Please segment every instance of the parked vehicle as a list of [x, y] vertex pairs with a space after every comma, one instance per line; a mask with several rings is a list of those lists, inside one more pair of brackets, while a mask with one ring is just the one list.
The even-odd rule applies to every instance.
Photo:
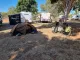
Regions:
[[0, 12], [0, 25], [2, 25], [2, 16]]
[[51, 13], [41, 13], [40, 16], [40, 21], [43, 22], [52, 22], [51, 17]]
[[9, 19], [10, 25], [15, 25], [19, 23], [29, 22], [30, 24], [32, 21], [32, 13], [30, 12], [21, 12], [18, 14], [9, 15]]
[[74, 15], [72, 18], [72, 20], [80, 20], [80, 15]]

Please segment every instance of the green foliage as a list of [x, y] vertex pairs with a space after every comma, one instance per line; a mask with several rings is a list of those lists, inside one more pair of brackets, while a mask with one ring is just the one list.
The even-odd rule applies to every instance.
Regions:
[[28, 12], [33, 12], [33, 13], [37, 12], [37, 4], [35, 0], [19, 0], [16, 8], [17, 12], [25, 11]]
[[2, 14], [2, 18], [5, 18], [9, 15], [7, 14], [9, 13], [5, 12], [0, 13]]
[[35, 13], [36, 15], [37, 9], [37, 4], [35, 0], [18, 0], [18, 3], [16, 7], [13, 7], [13, 6], [8, 9], [8, 12], [2, 12], [2, 16], [3, 18], [8, 16], [9, 15], [16, 14], [22, 11], [31, 12]]
[[8, 10], [8, 12], [2, 12], [2, 18], [4, 18], [8, 17], [8, 15], [16, 14], [17, 13], [16, 8], [12, 6], [12, 8], [11, 6]]
[[76, 0], [74, 7], [73, 5], [73, 10], [75, 10], [75, 14], [77, 15], [79, 13], [80, 9], [80, 0]]
[[37, 12], [34, 14], [32, 14], [32, 20], [36, 20], [38, 13]]
[[[53, 16], [55, 17], [61, 14], [62, 13], [63, 15], [64, 11], [63, 7], [64, 3], [63, 4], [64, 0], [46, 0], [46, 3], [41, 5], [42, 12], [43, 11], [50, 12], [52, 15]], [[74, 9], [76, 12], [77, 14], [79, 10], [80, 12], [80, 0], [74, 0], [76, 1], [72, 0], [77, 3], [74, 4], [73, 10]], [[67, 0], [65, 0], [65, 1], [66, 1]], [[64, 7], [65, 7], [65, 6], [64, 5]], [[71, 8], [72, 8], [72, 7], [71, 6]], [[69, 12], [69, 11], [68, 10], [68, 12]]]
[[44, 4], [40, 4], [42, 5], [40, 6], [42, 11], [46, 11], [46, 8]]
[[78, 9], [76, 10], [80, 11], [80, 0], [77, 0], [73, 8], [73, 10], [74, 10]]
[[16, 14], [17, 13], [16, 8], [12, 6], [12, 7], [9, 8], [7, 14], [8, 12], [8, 15]]
[[59, 14], [59, 13], [63, 12], [62, 2], [61, 1], [57, 1], [57, 2], [53, 4], [52, 5], [51, 0], [46, 0], [46, 3], [41, 5], [41, 7], [42, 11], [46, 12], [50, 12], [53, 17], [57, 17]]

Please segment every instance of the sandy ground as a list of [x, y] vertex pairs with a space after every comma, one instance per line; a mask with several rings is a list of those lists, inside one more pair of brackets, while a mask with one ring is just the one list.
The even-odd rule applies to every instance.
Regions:
[[80, 32], [76, 34], [78, 35], [74, 36], [67, 36], [63, 34], [59, 33], [53, 33], [51, 28], [47, 28], [45, 29], [44, 27], [43, 29], [39, 29], [37, 30], [43, 32], [41, 33], [47, 36], [45, 37], [49, 37], [47, 38], [52, 39], [52, 37], [58, 37], [70, 39], [77, 40], [75, 39], [80, 39]]
[[5, 18], [1, 21], [3, 21], [3, 23], [9, 23], [9, 19], [7, 18]]
[[[78, 32], [76, 36], [66, 36], [60, 33], [52, 33], [52, 29], [50, 28], [42, 28], [40, 29], [38, 28], [39, 33], [35, 34], [29, 34], [21, 36], [16, 36], [12, 37], [10, 34], [10, 29], [8, 29], [12, 27], [8, 25], [5, 26], [9, 28], [7, 29], [8, 28], [4, 29], [6, 27], [2, 26], [2, 30], [0, 32], [0, 60], [80, 60], [80, 32]], [[41, 24], [39, 24], [35, 25], [37, 24], [34, 25], [37, 27]], [[5, 20], [4, 23], [6, 22]]]

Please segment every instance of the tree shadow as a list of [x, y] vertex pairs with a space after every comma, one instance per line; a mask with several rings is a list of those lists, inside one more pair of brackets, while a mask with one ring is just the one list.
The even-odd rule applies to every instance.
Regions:
[[55, 25], [54, 22], [52, 23], [47, 23], [49, 24], [44, 23], [44, 24], [36, 28], [39, 28], [37, 29], [47, 28], [51, 28]]
[[11, 37], [11, 36], [10, 32], [1, 32], [0, 35], [0, 39], [5, 39], [7, 37]]
[[8, 23], [4, 23], [1, 27], [0, 25], [0, 31], [11, 29], [13, 26], [14, 25], [9, 25]]
[[[40, 28], [50, 28], [54, 26], [55, 26], [55, 22], [51, 22], [53, 23], [44, 24], [38, 27], [38, 28], [42, 29]], [[72, 22], [66, 22], [73, 28], [79, 28], [80, 30], [80, 23]]]
[[72, 27], [72, 36], [76, 36], [78, 32], [79, 34], [80, 31], [80, 23], [70, 22], [67, 23]]
[[[45, 35], [42, 35], [42, 33], [40, 32], [36, 34], [26, 34], [26, 35], [22, 35], [22, 36], [14, 36], [13, 37], [7, 34], [10, 34], [10, 33], [0, 33], [0, 35], [2, 35], [0, 39], [0, 46], [1, 46], [0, 53], [3, 53], [0, 55], [0, 59], [4, 60], [7, 59], [8, 60], [11, 59], [11, 60], [16, 60], [23, 56], [25, 53], [31, 50], [34, 48], [38, 47], [38, 46], [40, 46], [46, 43], [48, 39], [45, 37]], [[5, 58], [2, 58], [3, 55]], [[4, 53], [4, 51], [7, 51]], [[22, 60], [24, 60], [22, 59]], [[3, 34], [3, 35], [2, 34]], [[5, 38], [4, 37], [5, 37]], [[4, 47], [4, 48], [3, 48]], [[7, 55], [6, 54], [7, 54]]]
[[[80, 56], [80, 39], [73, 40], [59, 37], [54, 37], [50, 40], [49, 41], [48, 36], [44, 35], [43, 33], [39, 31], [37, 34], [28, 34], [20, 36], [15, 36], [13, 37], [7, 34], [11, 34], [9, 33], [3, 33], [5, 32], [0, 33], [1, 37], [0, 35], [0, 59], [2, 60], [6, 60], [4, 59], [9, 60], [9, 59], [14, 60], [55, 60], [53, 59], [57, 60], [61, 60], [59, 59], [64, 60], [62, 59], [67, 60], [74, 60], [72, 59], [76, 60], [79, 60]], [[3, 39], [2, 37], [3, 35]]]
[[[21, 47], [16, 54], [16, 58], [15, 56], [14, 60], [33, 60], [31, 59], [36, 60], [42, 60], [46, 59], [46, 60], [50, 59], [51, 60], [56, 59], [54, 60], [62, 58], [60, 59], [62, 60], [63, 59], [67, 60], [65, 59], [69, 60], [70, 59], [75, 59], [75, 60], [79, 59], [80, 53], [79, 55], [80, 51], [80, 40], [75, 40], [75, 41], [67, 39], [61, 38], [61, 39], [58, 37], [54, 37], [50, 40], [46, 40], [48, 41], [43, 44], [38, 45], [37, 44], [36, 42], [30, 42], [26, 43], [25, 47]], [[37, 43], [39, 44], [39, 42]]]
[[[72, 28], [72, 36], [76, 36], [80, 31], [80, 23], [72, 22], [68, 22], [68, 23]], [[37, 27], [38, 29], [47, 28], [51, 28], [56, 25], [55, 24], [54, 22], [52, 23], [46, 24], [40, 25], [42, 26]]]

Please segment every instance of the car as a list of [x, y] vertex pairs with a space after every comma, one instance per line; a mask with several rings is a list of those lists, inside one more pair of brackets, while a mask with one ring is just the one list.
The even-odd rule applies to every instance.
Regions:
[[72, 15], [72, 20], [80, 20], [80, 15], [74, 15], [73, 17]]
[[0, 25], [2, 25], [2, 16], [0, 12]]

